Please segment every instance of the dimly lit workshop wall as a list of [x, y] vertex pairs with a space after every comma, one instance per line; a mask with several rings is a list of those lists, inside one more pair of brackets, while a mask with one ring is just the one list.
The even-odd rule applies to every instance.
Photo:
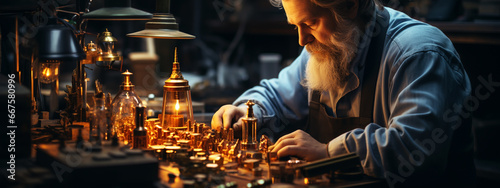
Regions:
[[[286, 67], [300, 52], [301, 48], [297, 41], [298, 37], [293, 27], [287, 24], [284, 11], [271, 6], [267, 0], [171, 0], [171, 12], [176, 18], [181, 31], [195, 35], [197, 39], [177, 41], [158, 39], [154, 40], [156, 52], [159, 58], [155, 70], [159, 77], [158, 91], [161, 97], [161, 82], [169, 76], [175, 46], [179, 47], [179, 60], [183, 74], [191, 74], [203, 81], [191, 84], [193, 100], [205, 103], [205, 112], [214, 112], [222, 105], [230, 103], [245, 90], [255, 85], [260, 81], [261, 73], [259, 56], [263, 54], [280, 54], [279, 67]], [[496, 151], [500, 150], [500, 143], [495, 135], [500, 131], [500, 89], [499, 85], [500, 77], [500, 0], [457, 0], [451, 1], [439, 0], [391, 1], [385, 0], [384, 4], [405, 12], [416, 19], [428, 22], [442, 30], [453, 41], [471, 81], [472, 94], [470, 111], [464, 113], [473, 115], [473, 126], [474, 130], [478, 177], [481, 183], [490, 182], [497, 182], [500, 175], [500, 162], [496, 156]], [[144, 29], [144, 24], [148, 21], [89, 21], [87, 31], [92, 34], [85, 39], [95, 41], [95, 34], [102, 32], [108, 28], [118, 40], [117, 47], [124, 58], [123, 70], [132, 68], [127, 54], [146, 50], [145, 39], [126, 37], [126, 34]], [[93, 80], [98, 79], [103, 83], [105, 92], [116, 93], [123, 78], [119, 71], [90, 67], [94, 69], [87, 71], [92, 82], [89, 82], [89, 90], [93, 90]], [[155, 0], [132, 0], [132, 7], [152, 13], [155, 13]], [[71, 83], [71, 73], [75, 65], [62, 65], [60, 89], [63, 90]], [[1, 59], [13, 59], [13, 54], [2, 49]], [[90, 10], [94, 10], [102, 6], [102, 1], [94, 0]], [[482, 88], [480, 95], [487, 92], [488, 96], [483, 98], [477, 97], [477, 88]], [[29, 52], [28, 44], [21, 44], [21, 52]], [[2, 61], [2, 74], [10, 66]], [[65, 102], [61, 97], [60, 108], [65, 108]], [[7, 21], [3, 15], [2, 22], [12, 22], [12, 16]], [[227, 74], [221, 73], [220, 70], [225, 70]]]

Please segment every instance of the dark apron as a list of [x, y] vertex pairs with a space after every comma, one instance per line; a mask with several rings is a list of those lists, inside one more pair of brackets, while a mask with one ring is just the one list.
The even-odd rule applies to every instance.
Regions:
[[363, 128], [373, 121], [373, 110], [375, 93], [379, 68], [384, 47], [385, 38], [389, 19], [389, 15], [387, 11], [383, 10], [380, 15], [376, 15], [376, 20], [374, 34], [372, 37], [366, 58], [363, 80], [361, 91], [360, 110], [360, 117], [347, 117], [337, 118], [329, 116], [326, 111], [324, 106], [320, 102], [321, 93], [318, 91], [313, 91], [309, 109], [309, 117], [306, 130], [312, 137], [322, 143], [327, 143], [338, 136], [344, 133], [357, 128]]

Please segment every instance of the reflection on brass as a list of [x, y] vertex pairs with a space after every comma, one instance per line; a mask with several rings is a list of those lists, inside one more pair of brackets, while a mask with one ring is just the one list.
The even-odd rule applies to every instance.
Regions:
[[255, 118], [253, 112], [253, 108], [252, 106], [256, 104], [252, 101], [250, 100], [246, 103], [247, 107], [247, 113], [246, 117], [242, 118], [243, 123], [242, 128], [242, 141], [241, 145], [243, 150], [257, 150], [258, 143], [257, 140], [257, 118]]
[[[159, 115], [160, 122], [163, 129], [168, 129], [171, 131], [183, 131], [190, 131], [191, 124], [194, 124], [198, 126], [193, 120], [193, 114], [191, 96], [190, 87], [188, 81], [184, 79], [180, 70], [180, 64], [178, 61], [177, 52], [177, 48], [175, 48], [174, 56], [174, 60], [172, 70], [170, 77], [164, 82], [163, 90], [163, 94], [162, 111], [161, 116]], [[195, 131], [195, 133], [201, 133], [196, 131]]]
[[260, 160], [256, 159], [247, 159], [243, 161], [244, 167], [245, 168], [251, 170], [257, 167], [259, 167]]
[[269, 162], [274, 162], [278, 161], [278, 157], [277, 152], [268, 152], [268, 158]]
[[232, 156], [238, 155], [237, 154], [240, 149], [240, 143], [238, 139], [237, 139], [235, 143], [231, 145], [227, 155]]
[[269, 138], [265, 135], [263, 134], [261, 137], [259, 145], [259, 151], [263, 153], [269, 152], [268, 151], [268, 149], [271, 144], [271, 142]]
[[122, 56], [118, 55], [118, 54], [115, 50], [115, 44], [117, 43], [117, 39], [116, 38], [112, 36], [111, 32], [110, 32], [106, 29], [104, 32], [99, 34], [97, 40], [97, 56], [95, 57], [95, 61], [103, 62], [105, 66], [111, 66], [111, 64], [115, 61], [120, 61], [122, 60]]

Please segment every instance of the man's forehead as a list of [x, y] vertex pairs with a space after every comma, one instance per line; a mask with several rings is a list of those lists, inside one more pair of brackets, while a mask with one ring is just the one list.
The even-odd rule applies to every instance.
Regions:
[[319, 7], [315, 5], [309, 0], [283, 0], [282, 3], [283, 3], [283, 7], [286, 13], [287, 19], [287, 20], [290, 24], [294, 24], [304, 22], [305, 20], [320, 16], [323, 13], [324, 9]]

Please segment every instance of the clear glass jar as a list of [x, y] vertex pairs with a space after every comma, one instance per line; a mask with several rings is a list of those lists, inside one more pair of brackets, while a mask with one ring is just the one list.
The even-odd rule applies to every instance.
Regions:
[[143, 106], [141, 101], [134, 91], [134, 86], [130, 81], [130, 76], [133, 74], [128, 71], [122, 73], [124, 76], [124, 83], [120, 86], [120, 90], [113, 100], [112, 103], [112, 116], [111, 120], [112, 126], [112, 131], [113, 136], [117, 136], [118, 140], [122, 142], [126, 145], [132, 143], [133, 139], [133, 131], [135, 128], [135, 108]]
[[93, 141], [95, 141], [99, 142], [105, 139], [106, 139], [107, 127], [108, 122], [108, 118], [107, 116], [108, 110], [105, 104], [105, 98], [103, 94], [101, 93], [102, 94], [96, 96], [95, 99], [95, 103], [93, 112], [94, 116], [93, 115], [91, 130], [90, 134]]

